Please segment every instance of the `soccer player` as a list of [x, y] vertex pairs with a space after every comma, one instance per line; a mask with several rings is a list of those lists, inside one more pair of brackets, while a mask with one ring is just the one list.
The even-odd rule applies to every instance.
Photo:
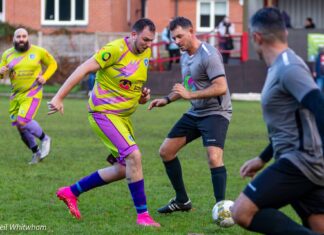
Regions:
[[[44, 49], [31, 44], [28, 39], [28, 34], [27, 30], [23, 28], [19, 28], [14, 32], [13, 43], [13, 47], [4, 52], [0, 64], [0, 78], [3, 78], [6, 73], [9, 73], [12, 89], [9, 112], [12, 125], [17, 127], [23, 141], [32, 152], [32, 158], [29, 164], [35, 164], [46, 157], [49, 153], [50, 149], [51, 138], [45, 134], [41, 127], [36, 120], [34, 120], [42, 100], [43, 86], [49, 78], [53, 75], [57, 68], [57, 64], [53, 56]], [[41, 150], [36, 141], [35, 137], [41, 140]], [[47, 67], [43, 73], [42, 69], [42, 64]]]
[[[264, 234], [289, 235], [314, 234], [324, 234], [324, 159], [323, 155], [324, 127], [324, 98], [316, 84], [306, 64], [287, 45], [287, 32], [284, 19], [277, 8], [263, 8], [255, 13], [251, 19], [251, 33], [255, 50], [268, 66], [268, 74], [262, 92], [262, 102], [263, 116], [267, 126], [270, 142], [268, 146], [259, 156], [248, 161], [240, 168], [241, 177], [254, 177], [257, 172], [262, 169], [273, 156], [276, 161], [254, 178], [239, 196], [234, 204], [233, 213], [234, 220], [241, 226], [249, 230]], [[280, 208], [289, 204], [292, 206], [302, 220], [303, 226], [295, 222], [278, 210]]]
[[56, 192], [59, 199], [64, 201], [69, 209], [71, 214], [78, 219], [82, 217], [81, 216], [77, 205], [77, 201], [80, 194], [96, 187], [104, 185], [126, 178], [128, 182], [128, 186], [137, 212], [137, 224], [145, 226], [154, 226], [159, 227], [160, 225], [152, 219], [147, 210], [146, 197], [144, 189], [144, 183], [141, 160], [141, 154], [135, 141], [132, 124], [130, 118], [137, 108], [138, 104], [145, 104], [150, 98], [150, 89], [143, 87], [147, 79], [147, 72], [151, 55], [151, 51], [150, 47], [155, 35], [155, 25], [151, 20], [143, 18], [137, 21], [133, 26], [130, 36], [110, 42], [106, 45], [93, 56], [81, 65], [74, 71], [51, 101], [49, 104], [49, 114], [59, 111], [63, 113], [63, 99], [73, 87], [77, 84], [90, 72], [96, 72], [96, 81], [89, 102], [89, 121], [92, 128], [102, 140], [111, 153], [108, 159], [112, 166], [101, 169], [80, 180], [74, 184], [68, 187], [62, 187]]
[[183, 84], [175, 84], [170, 94], [163, 98], [153, 100], [149, 105], [149, 109], [156, 107], [162, 107], [181, 98], [186, 100], [190, 100], [192, 106], [190, 110], [182, 116], [169, 133], [160, 148], [160, 155], [162, 159], [168, 176], [176, 193], [176, 197], [170, 200], [168, 204], [157, 211], [161, 213], [171, 213], [177, 211], [188, 211], [192, 208], [192, 204], [186, 192], [182, 176], [181, 167], [177, 154], [181, 148], [202, 135], [203, 144], [206, 149], [214, 193], [216, 201], [220, 201], [225, 199], [226, 180], [227, 176], [226, 169], [223, 162], [223, 151], [225, 139], [232, 112], [230, 96], [221, 55], [217, 49], [210, 45], [197, 39], [195, 35], [191, 21], [183, 17], [178, 17], [169, 23], [172, 36], [177, 44], [184, 53], [181, 58], [181, 65]]

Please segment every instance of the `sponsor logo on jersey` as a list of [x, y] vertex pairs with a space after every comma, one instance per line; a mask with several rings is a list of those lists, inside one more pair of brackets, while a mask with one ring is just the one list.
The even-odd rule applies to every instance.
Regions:
[[119, 83], [120, 88], [127, 90], [129, 90], [130, 89], [132, 85], [131, 81], [125, 79], [121, 79]]
[[189, 91], [195, 91], [196, 89], [194, 81], [190, 74], [186, 76], [185, 75], [184, 82], [184, 87]]
[[148, 67], [149, 63], [149, 59], [147, 58], [145, 58], [144, 61], [145, 66]]
[[106, 62], [107, 61], [110, 59], [111, 55], [109, 52], [103, 52], [102, 55], [102, 60]]
[[31, 59], [35, 59], [35, 54], [30, 54], [29, 57]]
[[130, 135], [128, 137], [130, 141], [135, 142], [133, 137]]

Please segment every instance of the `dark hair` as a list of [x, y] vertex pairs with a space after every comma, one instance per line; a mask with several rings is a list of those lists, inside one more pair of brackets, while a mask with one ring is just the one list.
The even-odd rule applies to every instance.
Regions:
[[286, 42], [287, 41], [285, 21], [282, 14], [281, 13], [277, 8], [270, 7], [266, 7], [259, 10], [253, 15], [250, 21], [250, 24], [252, 32], [257, 32], [261, 33], [265, 40], [269, 42], [273, 42], [278, 39], [282, 42]]
[[176, 17], [170, 22], [169, 27], [172, 32], [176, 27], [181, 26], [183, 28], [188, 28], [193, 27], [193, 26], [190, 20], [184, 17]]
[[148, 27], [151, 32], [155, 32], [156, 28], [153, 22], [149, 19], [145, 18], [140, 18], [142, 19], [137, 20], [132, 27], [132, 30], [136, 32], [136, 33], [140, 33], [145, 29], [143, 28]]

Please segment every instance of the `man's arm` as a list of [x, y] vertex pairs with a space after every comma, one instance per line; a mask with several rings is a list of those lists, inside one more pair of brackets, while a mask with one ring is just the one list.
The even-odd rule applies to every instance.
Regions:
[[177, 84], [173, 87], [172, 91], [176, 94], [180, 95], [183, 98], [188, 100], [191, 99], [198, 99], [215, 97], [225, 95], [227, 90], [227, 84], [226, 80], [224, 76], [219, 76], [221, 77], [213, 78], [211, 86], [208, 87], [202, 90], [196, 91], [190, 91], [186, 90], [184, 86], [181, 84]]
[[324, 142], [324, 96], [322, 92], [318, 88], [311, 75], [308, 70], [304, 69], [300, 69], [300, 67], [296, 66], [291, 66], [290, 69], [283, 73], [283, 84], [284, 88], [290, 92], [304, 107], [308, 109], [314, 114], [319, 133], [321, 136], [323, 144]]
[[39, 75], [37, 79], [37, 81], [41, 84], [45, 84], [48, 79], [52, 76], [57, 69], [57, 63], [53, 56], [44, 49], [42, 58], [41, 62], [46, 66], [46, 69], [44, 73]]
[[323, 147], [323, 151], [324, 149], [324, 96], [322, 92], [318, 89], [314, 89], [308, 93], [302, 98], [301, 103], [304, 107], [308, 109], [314, 114], [316, 122], [322, 141]]
[[273, 155], [273, 149], [271, 141], [268, 145], [262, 152], [259, 156], [260, 159], [265, 163], [269, 162], [272, 159]]
[[78, 84], [88, 73], [93, 72], [94, 72], [100, 69], [100, 67], [98, 63], [94, 58], [90, 58], [82, 64], [71, 74], [57, 93], [48, 104], [49, 108], [49, 114], [55, 113], [55, 112], [59, 111], [63, 114], [63, 100], [68, 94], [74, 86]]
[[6, 57], [3, 53], [0, 63], [0, 79], [1, 79], [3, 78], [5, 74], [8, 70], [9, 69], [7, 65]]
[[162, 107], [181, 98], [181, 96], [173, 92], [168, 95], [162, 98], [156, 99], [155, 99], [149, 104], [148, 109], [149, 110], [153, 109], [155, 107]]

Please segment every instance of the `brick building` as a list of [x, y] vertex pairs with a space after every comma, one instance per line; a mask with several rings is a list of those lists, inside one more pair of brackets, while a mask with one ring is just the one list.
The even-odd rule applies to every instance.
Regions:
[[178, 16], [185, 16], [191, 19], [198, 32], [208, 32], [214, 29], [217, 24], [225, 15], [229, 15], [238, 33], [242, 31], [242, 10], [241, 0], [0, 0], [0, 20], [7, 22], [14, 25], [23, 25], [45, 33], [64, 28], [74, 31], [91, 32], [127, 32], [135, 21], [143, 16], [150, 18], [156, 23], [158, 32], [161, 32], [171, 17]]

